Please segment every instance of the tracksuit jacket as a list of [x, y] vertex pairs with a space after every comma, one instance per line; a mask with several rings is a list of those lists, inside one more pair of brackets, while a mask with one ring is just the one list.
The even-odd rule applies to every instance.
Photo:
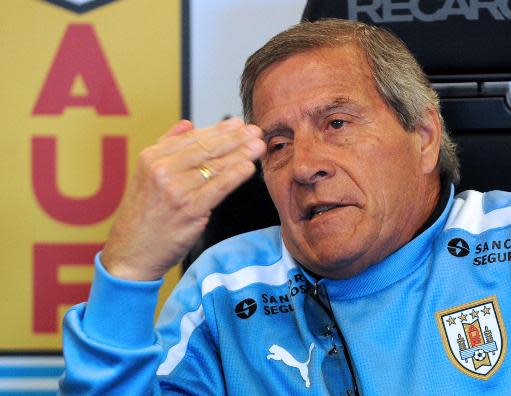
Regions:
[[155, 329], [153, 319], [160, 282], [132, 282], [114, 278], [106, 272], [97, 255], [95, 277], [88, 302], [74, 307], [66, 314], [64, 326], [64, 352], [67, 368], [60, 385], [62, 394], [133, 395], [185, 394], [198, 395], [478, 395], [511, 395], [511, 361], [507, 358], [508, 338], [506, 329], [511, 327], [511, 193], [467, 191], [453, 198], [453, 192], [434, 223], [400, 249], [355, 277], [346, 280], [316, 279], [302, 269], [285, 248], [279, 226], [244, 234], [228, 239], [205, 251], [186, 273], [163, 308]]

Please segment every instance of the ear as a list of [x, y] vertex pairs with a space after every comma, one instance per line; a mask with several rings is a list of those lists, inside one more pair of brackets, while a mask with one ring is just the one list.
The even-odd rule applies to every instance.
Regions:
[[429, 108], [426, 111], [424, 116], [417, 127], [416, 130], [420, 137], [421, 143], [421, 165], [423, 173], [426, 174], [432, 173], [436, 169], [439, 159], [440, 148], [442, 137], [442, 126], [438, 112], [436, 110]]

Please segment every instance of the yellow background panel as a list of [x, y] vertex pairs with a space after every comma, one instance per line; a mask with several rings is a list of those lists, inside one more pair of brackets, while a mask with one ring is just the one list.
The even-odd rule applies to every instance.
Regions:
[[[3, 297], [0, 301], [0, 350], [45, 350], [60, 349], [61, 335], [57, 333], [35, 334], [32, 329], [33, 246], [37, 243], [101, 243], [106, 239], [113, 215], [93, 225], [66, 225], [49, 216], [39, 204], [33, 191], [31, 179], [31, 139], [36, 136], [53, 135], [57, 140], [57, 177], [59, 189], [65, 194], [76, 198], [94, 195], [101, 182], [101, 139], [105, 136], [121, 136], [127, 139], [127, 155], [129, 175], [133, 171], [139, 151], [153, 142], [181, 117], [181, 76], [180, 64], [181, 16], [180, 2], [176, 0], [119, 0], [83, 14], [74, 13], [43, 1], [3, 1], [0, 17], [0, 47], [2, 54], [0, 65], [0, 111], [2, 115], [0, 180], [2, 195], [0, 210], [0, 282]], [[129, 112], [128, 116], [98, 116], [94, 108], [81, 108], [69, 107], [60, 115], [32, 116], [32, 112], [67, 27], [74, 23], [92, 24], [102, 50]], [[161, 294], [166, 297], [180, 275], [180, 270], [175, 268], [169, 275]], [[84, 82], [77, 78], [72, 87], [72, 94], [88, 94]], [[66, 275], [64, 268], [62, 277], [71, 276], [70, 282], [76, 281], [75, 277], [90, 277], [91, 271]]]

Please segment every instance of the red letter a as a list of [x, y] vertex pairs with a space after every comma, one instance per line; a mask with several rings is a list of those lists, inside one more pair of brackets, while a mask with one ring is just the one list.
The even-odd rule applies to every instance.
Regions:
[[[124, 115], [129, 114], [127, 110], [96, 36], [92, 26], [88, 24], [70, 24], [62, 40], [58, 51], [33, 111], [33, 115], [53, 115], [62, 114], [66, 106], [87, 107], [94, 107], [99, 115]], [[78, 76], [82, 77], [88, 91], [87, 96], [72, 96], [71, 91], [73, 83]]]

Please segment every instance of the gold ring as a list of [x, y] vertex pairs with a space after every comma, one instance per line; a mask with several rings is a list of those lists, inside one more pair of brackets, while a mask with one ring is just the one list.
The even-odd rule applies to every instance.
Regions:
[[204, 165], [202, 165], [199, 169], [199, 171], [206, 182], [207, 182], [213, 177], [213, 173], [212, 172], [209, 168]]

